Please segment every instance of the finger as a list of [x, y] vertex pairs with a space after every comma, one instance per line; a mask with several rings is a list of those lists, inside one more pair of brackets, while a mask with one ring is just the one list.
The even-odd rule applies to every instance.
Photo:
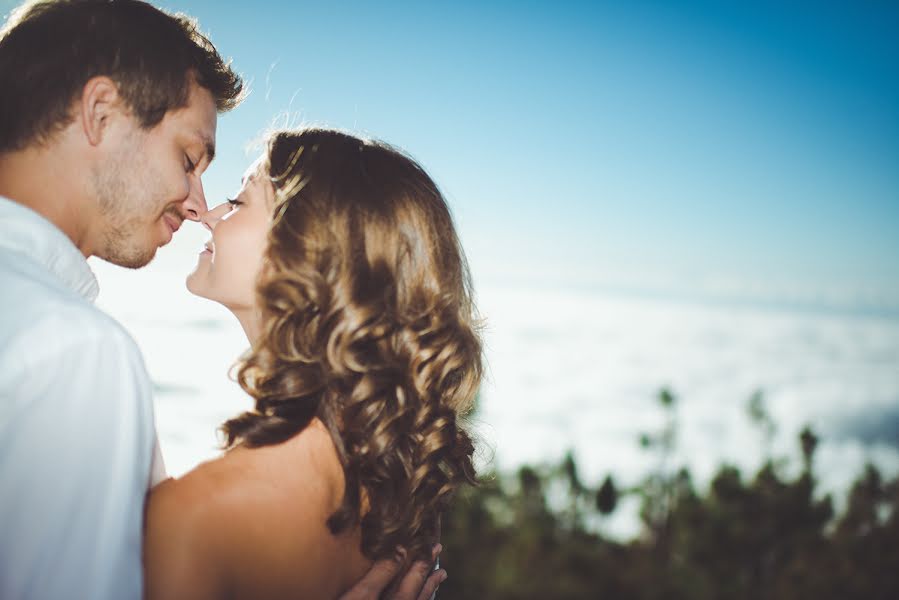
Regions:
[[439, 556], [443, 549], [442, 544], [438, 543], [433, 546], [432, 551], [432, 557], [431, 555], [432, 564], [436, 562]]
[[378, 598], [383, 590], [387, 587], [397, 574], [402, 563], [400, 560], [390, 559], [383, 559], [374, 563], [372, 567], [365, 576], [338, 600], [373, 600]]
[[432, 568], [430, 562], [418, 560], [414, 562], [403, 577], [400, 583], [396, 593], [391, 600], [416, 600], [430, 573]]
[[432, 546], [431, 561], [416, 561], [409, 569], [402, 579], [396, 593], [391, 600], [417, 600], [422, 590], [427, 584], [429, 577], [434, 572], [434, 563], [442, 550], [442, 545], [438, 543]]
[[437, 590], [439, 586], [447, 577], [447, 571], [440, 569], [431, 573], [424, 585], [417, 599], [418, 600], [429, 600]]

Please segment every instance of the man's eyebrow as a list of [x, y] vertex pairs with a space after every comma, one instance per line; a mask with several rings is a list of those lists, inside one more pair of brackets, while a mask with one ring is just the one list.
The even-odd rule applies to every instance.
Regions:
[[207, 160], [207, 164], [212, 162], [215, 156], [215, 143], [213, 138], [199, 131], [195, 131], [200, 138], [205, 147], [206, 156]]

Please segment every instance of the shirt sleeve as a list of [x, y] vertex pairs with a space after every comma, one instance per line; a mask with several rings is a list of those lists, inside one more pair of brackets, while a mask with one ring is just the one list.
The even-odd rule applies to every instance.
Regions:
[[46, 339], [37, 355], [18, 362], [14, 378], [6, 368], [0, 399], [7, 409], [0, 425], [0, 588], [0, 597], [22, 599], [90, 598], [95, 599], [140, 599], [142, 588], [141, 542], [145, 493], [148, 485], [155, 438], [150, 384], [141, 355], [127, 333], [112, 324], [84, 332], [71, 341]]

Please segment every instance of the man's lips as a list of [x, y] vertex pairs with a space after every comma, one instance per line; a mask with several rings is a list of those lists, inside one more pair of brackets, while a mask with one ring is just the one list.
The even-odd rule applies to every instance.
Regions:
[[173, 234], [178, 231], [181, 225], [181, 220], [169, 214], [164, 214], [163, 218], [166, 224], [170, 229]]

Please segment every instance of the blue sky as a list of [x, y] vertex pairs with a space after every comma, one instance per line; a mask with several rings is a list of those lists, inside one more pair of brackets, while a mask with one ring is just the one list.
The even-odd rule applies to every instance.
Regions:
[[191, 13], [252, 84], [251, 98], [219, 123], [219, 156], [205, 179], [210, 203], [231, 193], [254, 154], [246, 145], [274, 122], [327, 124], [369, 134], [405, 148], [431, 172], [450, 200], [478, 280], [536, 285], [588, 286], [695, 297], [756, 300], [842, 308], [899, 310], [899, 7], [890, 2], [800, 3], [662, 2], [324, 3], [276, 2], [234, 3], [168, 0], [160, 6]]

